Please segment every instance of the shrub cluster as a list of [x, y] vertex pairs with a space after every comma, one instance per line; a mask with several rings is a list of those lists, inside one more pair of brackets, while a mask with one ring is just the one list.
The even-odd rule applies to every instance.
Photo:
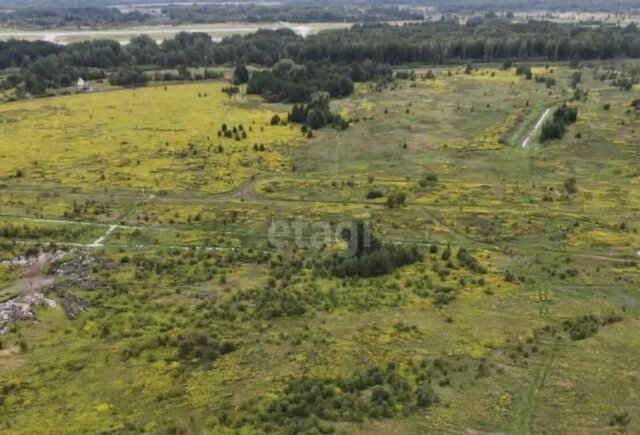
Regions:
[[561, 139], [565, 134], [567, 126], [573, 124], [577, 119], [577, 108], [566, 106], [568, 105], [564, 104], [553, 113], [553, 118], [545, 123], [542, 128], [541, 135], [541, 142], [545, 142], [552, 139]]
[[[349, 421], [358, 423], [366, 418], [385, 419], [402, 416], [428, 408], [439, 403], [439, 398], [428, 382], [419, 382], [414, 386], [407, 376], [403, 375], [394, 363], [390, 363], [386, 368], [372, 367], [346, 378], [317, 378], [303, 377], [289, 381], [280, 395], [255, 412], [259, 414], [251, 423], [267, 432], [277, 429], [287, 434], [308, 433], [333, 433], [336, 428], [320, 421], [329, 422]], [[220, 419], [223, 424], [236, 427], [248, 422], [234, 421], [227, 415], [223, 415]]]
[[330, 109], [330, 96], [326, 93], [319, 92], [313, 95], [310, 103], [306, 104], [294, 105], [290, 113], [288, 113], [288, 121], [292, 123], [303, 124], [304, 128], [319, 129], [327, 125], [331, 125], [338, 130], [344, 130], [350, 125], [338, 114], [332, 113]]

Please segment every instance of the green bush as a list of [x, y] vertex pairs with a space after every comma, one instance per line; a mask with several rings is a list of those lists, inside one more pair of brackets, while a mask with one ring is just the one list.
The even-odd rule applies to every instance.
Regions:
[[366, 198], [369, 199], [375, 199], [384, 197], [384, 193], [381, 190], [375, 189], [368, 192]]

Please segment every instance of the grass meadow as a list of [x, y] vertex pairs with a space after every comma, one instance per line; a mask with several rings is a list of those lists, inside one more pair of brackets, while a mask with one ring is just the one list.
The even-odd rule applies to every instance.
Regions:
[[[24, 254], [27, 249], [69, 248], [70, 253], [50, 267], [57, 283], [48, 292], [61, 306], [37, 309], [38, 322], [17, 322], [1, 340], [0, 427], [12, 433], [55, 432], [59, 427], [70, 433], [419, 433], [635, 433], [640, 431], [639, 382], [635, 357], [640, 354], [640, 289], [638, 217], [640, 182], [639, 114], [630, 104], [640, 90], [622, 91], [600, 76], [607, 71], [625, 72], [630, 64], [581, 65], [581, 87], [588, 95], [575, 101], [571, 80], [575, 71], [565, 64], [534, 65], [532, 74], [556, 79], [552, 87], [491, 65], [478, 65], [468, 74], [459, 66], [432, 68], [434, 79], [420, 79], [430, 68], [415, 69], [417, 80], [398, 80], [381, 88], [359, 84], [354, 95], [330, 104], [352, 123], [346, 131], [322, 129], [308, 140], [295, 125], [270, 125], [272, 116], [290, 109], [242, 95], [229, 99], [218, 82], [122, 90], [0, 105], [0, 238], [3, 260]], [[416, 244], [423, 259], [380, 277], [337, 277], [319, 267], [337, 247], [272, 249], [267, 241], [270, 222], [297, 218], [310, 222], [370, 221], [376, 237], [389, 244]], [[578, 118], [562, 139], [541, 143], [538, 134], [526, 149], [521, 143], [544, 110], [564, 103], [578, 108]], [[19, 271], [0, 267], [0, 288], [19, 281]], [[247, 138], [218, 138], [222, 124], [246, 132]], [[407, 194], [404, 206], [389, 209], [386, 198], [401, 192]], [[377, 372], [384, 373], [378, 387], [355, 387]], [[111, 226], [117, 226], [98, 247], [87, 247]]]

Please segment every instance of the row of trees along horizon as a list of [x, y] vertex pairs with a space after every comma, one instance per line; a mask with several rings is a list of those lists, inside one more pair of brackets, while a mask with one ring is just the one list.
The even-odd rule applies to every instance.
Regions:
[[0, 69], [4, 78], [0, 85], [2, 89], [16, 89], [32, 95], [45, 95], [47, 90], [69, 86], [78, 76], [91, 80], [100, 80], [113, 75], [112, 83], [120, 85], [139, 85], [154, 77], [142, 72], [163, 69], [248, 64], [271, 70], [253, 74], [249, 81], [250, 92], [263, 95], [269, 100], [296, 103], [308, 102], [315, 91], [326, 91], [334, 98], [352, 93], [354, 82], [387, 80], [391, 75], [391, 66], [418, 64], [456, 64], [474, 61], [495, 62], [511, 59], [520, 61], [543, 60], [547, 61], [592, 60], [640, 57], [640, 29], [636, 26], [588, 26], [537, 21], [514, 23], [499, 19], [478, 19], [462, 24], [453, 19], [434, 23], [407, 24], [401, 27], [384, 24], [356, 25], [350, 29], [326, 31], [304, 38], [289, 29], [261, 30], [253, 34], [230, 36], [217, 43], [204, 33], [181, 33], [159, 44], [147, 36], [134, 37], [125, 47], [115, 40], [101, 40], [72, 43], [65, 46], [43, 41], [8, 40], [0, 43]]

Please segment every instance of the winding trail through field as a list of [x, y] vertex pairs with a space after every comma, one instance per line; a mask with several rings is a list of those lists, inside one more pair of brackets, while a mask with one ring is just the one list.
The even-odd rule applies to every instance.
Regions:
[[108, 229], [103, 235], [87, 246], [90, 247], [102, 247], [104, 242], [108, 237], [111, 233], [113, 233], [116, 229], [121, 227], [118, 225], [110, 225]]
[[525, 138], [522, 144], [522, 148], [527, 148], [535, 135], [542, 125], [548, 116], [551, 110], [551, 108], [547, 108], [538, 121]]

